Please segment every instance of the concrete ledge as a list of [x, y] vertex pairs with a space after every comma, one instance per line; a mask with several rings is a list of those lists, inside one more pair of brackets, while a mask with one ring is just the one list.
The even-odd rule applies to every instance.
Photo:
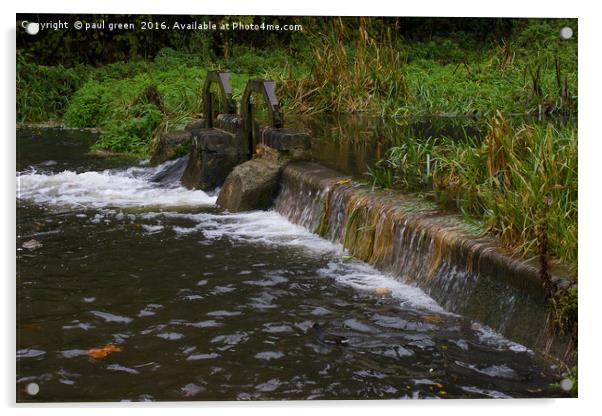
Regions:
[[262, 137], [261, 142], [265, 145], [281, 151], [289, 151], [295, 149], [309, 150], [311, 147], [311, 141], [308, 133], [294, 129], [282, 128], [277, 129], [275, 128], [264, 128], [262, 131]]
[[181, 181], [183, 185], [190, 189], [196, 189], [211, 190], [223, 184], [227, 176], [232, 170], [241, 160], [239, 142], [234, 134], [218, 129], [197, 128], [194, 134], [187, 166], [182, 176]]
[[237, 153], [239, 149], [239, 142], [234, 134], [222, 130], [214, 129], [204, 129], [206, 128], [197, 130], [196, 140], [198, 141], [198, 146], [204, 151], [222, 153]]
[[235, 134], [239, 134], [242, 129], [242, 119], [240, 116], [233, 114], [219, 114], [216, 119], [214, 123], [215, 127], [229, 132]]
[[193, 121], [186, 125], [185, 130], [187, 131], [194, 132], [199, 129], [205, 128], [205, 120], [203, 119], [198, 119]]

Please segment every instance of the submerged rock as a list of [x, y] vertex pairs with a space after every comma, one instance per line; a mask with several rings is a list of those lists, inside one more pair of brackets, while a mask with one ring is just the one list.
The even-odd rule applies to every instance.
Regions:
[[278, 190], [279, 180], [282, 169], [282, 165], [263, 159], [254, 159], [237, 166], [228, 176], [220, 193], [217, 200], [217, 205], [221, 208], [233, 212], [247, 211], [251, 210], [266, 209], [271, 206]]

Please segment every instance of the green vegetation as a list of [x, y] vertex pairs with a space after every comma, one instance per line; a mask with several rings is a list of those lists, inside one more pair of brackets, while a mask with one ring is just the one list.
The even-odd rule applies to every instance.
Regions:
[[[65, 39], [54, 33], [23, 43], [17, 54], [17, 122], [24, 123], [63, 120], [68, 127], [99, 127], [103, 133], [97, 148], [146, 156], [154, 139], [161, 131], [178, 128], [199, 114], [201, 86], [207, 69], [227, 69], [231, 71], [234, 96], [239, 97], [247, 79], [255, 76], [278, 80], [278, 93], [286, 113], [362, 112], [386, 116], [447, 115], [491, 115], [501, 109], [505, 114], [534, 112], [547, 113], [576, 111], [577, 87], [577, 39], [562, 40], [557, 32], [564, 23], [576, 28], [576, 20], [500, 19], [479, 23], [457, 19], [334, 18], [318, 20], [311, 18], [280, 18], [305, 25], [306, 31], [275, 38], [271, 34], [247, 36], [236, 33], [225, 34], [161, 35], [156, 45], [174, 45], [153, 52], [140, 36], [131, 33], [110, 41], [90, 34], [92, 49], [86, 49], [81, 34], [70, 34], [73, 39]], [[62, 62], [72, 62], [71, 66], [45, 66], [33, 63], [32, 52], [40, 53], [35, 47], [60, 51]], [[165, 102], [164, 113], [138, 98], [148, 86], [155, 86]], [[59, 43], [69, 41], [80, 46], [81, 54], [62, 49]], [[119, 59], [109, 64], [93, 65], [80, 58], [91, 60]], [[42, 53], [35, 61], [52, 61], [54, 55]], [[234, 17], [251, 22], [254, 17]], [[413, 26], [419, 35], [409, 34]], [[112, 44], [122, 45], [114, 50]]]
[[[576, 127], [570, 125], [559, 130], [551, 125], [543, 125], [510, 127], [499, 112], [491, 121], [489, 134], [483, 139], [468, 136], [463, 140], [453, 140], [445, 137], [426, 140], [404, 137], [399, 144], [388, 151], [386, 158], [378, 162], [372, 173], [376, 185], [383, 187], [400, 187], [406, 189], [419, 189], [425, 186], [433, 186], [438, 202], [454, 205], [468, 216], [482, 218], [485, 227], [499, 236], [507, 246], [522, 254], [533, 255], [538, 254], [538, 231], [543, 221], [547, 224], [549, 251], [554, 257], [575, 265], [577, 261], [577, 135]], [[545, 198], [551, 202], [549, 208], [545, 209]]]
[[29, 63], [22, 54], [17, 53], [16, 74], [17, 122], [43, 122], [61, 119], [73, 94], [84, 84], [87, 76], [85, 69], [81, 66], [66, 68], [61, 65], [55, 66], [45, 66]]
[[[60, 67], [45, 67], [21, 62], [19, 72], [33, 81], [26, 81], [23, 77], [17, 80], [17, 114], [20, 122], [35, 122], [62, 119], [66, 126], [80, 128], [99, 128], [102, 132], [100, 141], [95, 145], [96, 149], [142, 156], [147, 156], [154, 138], [164, 131], [180, 129], [195, 116], [199, 116], [201, 108], [200, 94], [207, 68], [198, 62], [198, 57], [179, 54], [170, 49], [163, 49], [153, 62], [138, 62], [113, 64], [98, 68], [77, 67], [68, 69]], [[241, 95], [248, 76], [232, 74], [231, 82], [237, 96]], [[159, 109], [156, 102], [150, 102], [144, 93], [150, 87], [156, 87], [164, 109]], [[40, 73], [53, 75], [43, 78], [30, 75], [34, 70]], [[35, 104], [42, 101], [42, 107]], [[53, 94], [47, 95], [48, 90]]]
[[428, 41], [412, 41], [396, 38], [390, 30], [375, 31], [368, 19], [361, 20], [358, 29], [352, 29], [341, 22], [333, 22], [327, 35], [310, 34], [310, 59], [303, 62], [311, 63], [310, 70], [301, 77], [292, 77], [290, 72], [275, 73], [271, 76], [281, 82], [280, 92], [286, 104], [294, 111], [313, 114], [328, 111], [346, 112], [363, 111], [374, 114], [400, 116], [493, 114], [497, 110], [520, 114], [535, 112], [555, 113], [574, 110], [577, 90], [577, 45], [575, 41], [562, 40], [558, 34], [559, 22], [534, 21], [508, 39], [502, 38], [485, 45], [461, 33], [448, 37], [435, 37]]
[[561, 374], [561, 379], [551, 385], [553, 387], [558, 389], [562, 388], [561, 385], [562, 380], [566, 378], [571, 381], [571, 387], [568, 392], [571, 397], [578, 397], [578, 354], [575, 350], [571, 355], [569, 362], [573, 363], [572, 366], [565, 366], [565, 372]]
[[570, 330], [574, 330], [575, 340], [577, 331], [576, 325], [578, 316], [578, 288], [569, 288], [568, 290], [562, 291], [552, 298], [553, 305], [554, 323], [561, 333], [565, 334]]

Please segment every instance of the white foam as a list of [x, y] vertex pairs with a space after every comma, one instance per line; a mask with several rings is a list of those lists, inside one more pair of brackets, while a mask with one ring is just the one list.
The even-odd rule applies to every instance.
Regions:
[[373, 292], [378, 288], [387, 288], [391, 290], [391, 297], [401, 300], [402, 305], [409, 305], [415, 308], [424, 309], [435, 312], [445, 314], [449, 314], [438, 303], [418, 287], [404, 283], [379, 271], [373, 267], [365, 263], [357, 261], [345, 262], [340, 260], [327, 263], [326, 267], [319, 270], [320, 275], [327, 277], [334, 277], [337, 282], [364, 291]]
[[249, 243], [296, 247], [314, 253], [331, 255], [334, 260], [318, 271], [319, 275], [329, 278], [334, 278], [336, 282], [364, 291], [374, 292], [375, 288], [390, 288], [392, 297], [400, 300], [402, 304], [439, 313], [449, 314], [421, 289], [415, 286], [403, 283], [391, 276], [384, 274], [368, 264], [358, 261], [345, 262], [342, 259], [346, 253], [341, 244], [335, 244], [310, 232], [303, 227], [294, 224], [275, 211], [256, 211], [234, 214], [222, 214], [200, 213], [196, 214], [176, 213], [144, 213], [145, 218], [154, 218], [161, 216], [176, 218], [186, 218], [197, 224], [184, 228], [175, 226], [173, 230], [180, 235], [187, 235], [197, 232], [202, 233], [206, 239], [217, 239], [225, 237], [238, 241]]
[[310, 251], [323, 253], [343, 251], [341, 246], [332, 243], [308, 231], [303, 227], [293, 224], [281, 215], [274, 211], [253, 211], [244, 213], [228, 214], [199, 213], [195, 214], [168, 212], [170, 213], [146, 213], [143, 218], [152, 219], [161, 216], [191, 220], [194, 224], [188, 227], [177, 226], [172, 228], [178, 235], [188, 235], [196, 232], [201, 233], [206, 239], [213, 240], [225, 237], [237, 241], [275, 246], [287, 246], [303, 248]]
[[[217, 198], [202, 191], [191, 191], [174, 184], [158, 184], [151, 181], [154, 176], [165, 172], [174, 162], [169, 162], [157, 168], [136, 167], [125, 170], [107, 170], [100, 172], [93, 171], [81, 173], [69, 171], [48, 175], [31, 172], [18, 175], [18, 197], [38, 203], [95, 208], [122, 207], [174, 207], [214, 205]], [[208, 240], [226, 238], [247, 243], [295, 247], [322, 255], [327, 254], [336, 259], [341, 259], [345, 252], [340, 244], [335, 244], [310, 232], [303, 227], [292, 223], [274, 210], [228, 214], [165, 212], [147, 212], [138, 216], [144, 219], [155, 219], [161, 216], [191, 220], [190, 227], [176, 226], [171, 228], [178, 235], [187, 235], [199, 232]], [[439, 312], [445, 312], [434, 300], [417, 287], [405, 284], [382, 273], [363, 262], [335, 260], [319, 272], [322, 276], [334, 278], [338, 282], [358, 289], [371, 291], [378, 287], [389, 287], [392, 296], [413, 306]], [[145, 232], [152, 233], [162, 231], [163, 224], [144, 225]], [[97, 223], [109, 213], [105, 210], [104, 214], [90, 219]]]
[[175, 207], [208, 206], [215, 204], [216, 197], [199, 190], [189, 190], [178, 185], [167, 186], [152, 182], [150, 178], [157, 173], [157, 168], [132, 168], [125, 170], [107, 170], [99, 172], [93, 171], [79, 173], [71, 171], [65, 171], [54, 174], [44, 174], [33, 172], [20, 174], [17, 178], [17, 198], [41, 204], [47, 204], [61, 206], [94, 208], [117, 207]]
[[473, 321], [472, 325], [472, 329], [476, 331], [478, 337], [480, 342], [493, 347], [498, 348], [507, 349], [519, 353], [527, 353], [533, 356], [534, 352], [521, 344], [508, 340], [502, 335], [494, 330], [490, 327]]

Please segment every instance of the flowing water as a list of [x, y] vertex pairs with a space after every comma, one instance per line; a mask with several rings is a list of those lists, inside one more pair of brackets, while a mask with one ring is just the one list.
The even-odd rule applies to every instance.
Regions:
[[[19, 401], [135, 401], [158, 400], [336, 399], [465, 398], [551, 397], [563, 395], [553, 384], [559, 371], [523, 346], [506, 339], [485, 326], [444, 310], [421, 290], [347, 257], [341, 247], [318, 237], [273, 211], [224, 214], [215, 209], [216, 194], [180, 188], [178, 180], [186, 161], [182, 159], [153, 168], [122, 158], [101, 158], [85, 154], [95, 136], [84, 132], [18, 130], [17, 217], [17, 392]], [[321, 344], [311, 327], [319, 321], [326, 331], [348, 337], [347, 347]], [[87, 350], [111, 344], [121, 348], [101, 359], [90, 357]], [[43, 245], [32, 251], [21, 246], [32, 238]], [[34, 396], [26, 392], [33, 382], [40, 388]], [[390, 292], [382, 294], [376, 288], [387, 288]]]

